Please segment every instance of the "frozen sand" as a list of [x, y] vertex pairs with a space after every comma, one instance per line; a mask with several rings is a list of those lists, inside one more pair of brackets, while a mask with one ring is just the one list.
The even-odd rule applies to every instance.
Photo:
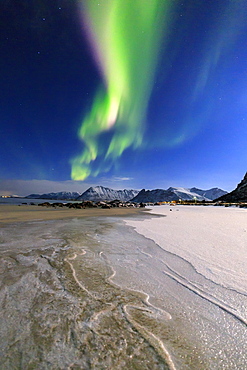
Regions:
[[[212, 233], [206, 220], [221, 214], [230, 215], [233, 223], [237, 213], [246, 215], [246, 210], [197, 207], [171, 207], [155, 207], [154, 213], [166, 212], [166, 217], [147, 216], [145, 212], [137, 210], [131, 217], [127, 217], [128, 210], [113, 210], [127, 212], [119, 217], [105, 217], [111, 210], [103, 210], [102, 217], [82, 217], [93, 215], [92, 211], [99, 215], [99, 210], [60, 210], [48, 209], [22, 206], [15, 208], [15, 218], [13, 224], [6, 207], [0, 227], [0, 353], [4, 370], [16, 368], [97, 369], [167, 369], [166, 361], [170, 368], [196, 370], [217, 369], [247, 369], [246, 324], [247, 297], [243, 292], [227, 287], [232, 282], [226, 279], [228, 270], [222, 268], [225, 287], [218, 282], [222, 280], [221, 267], [218, 257], [216, 272], [212, 273], [210, 264], [216, 264], [200, 247], [199, 266], [208, 273], [211, 279], [196, 270], [191, 262], [197, 262], [196, 239], [194, 233], [194, 224], [212, 238], [219, 228]], [[123, 224], [123, 220], [147, 233], [156, 228], [153, 237], [158, 234], [160, 245], [135, 232], [133, 228]], [[200, 241], [205, 247], [205, 239], [201, 237]], [[222, 260], [224, 264], [224, 251], [223, 247]], [[179, 255], [182, 250], [183, 258]]]
[[143, 222], [132, 220], [127, 221], [127, 224], [134, 227], [137, 232], [154, 241], [164, 249], [181, 257], [192, 263], [196, 270], [208, 278], [224, 286], [247, 292], [247, 281], [246, 277], [247, 265], [247, 210], [245, 209], [208, 206], [162, 206], [153, 208], [150, 213], [167, 216], [163, 218], [148, 219]]
[[[3, 217], [5, 222], [0, 223], [0, 369], [8, 370], [17, 369], [120, 369], [168, 369], [167, 362], [172, 364], [164, 346], [152, 332], [152, 327], [156, 325], [156, 310], [152, 311], [145, 293], [131, 291], [115, 284], [113, 280], [116, 270], [108, 257], [122, 255], [122, 248], [131, 246], [135, 248], [144, 238], [124, 226], [122, 216], [126, 217], [132, 210], [95, 210], [95, 214], [91, 210], [56, 212], [56, 210], [36, 210], [32, 208], [18, 208], [12, 211], [16, 213], [12, 223], [6, 208], [6, 213]], [[57, 215], [59, 219], [47, 220], [52, 215]], [[147, 317], [147, 326], [141, 323]], [[37, 213], [43, 220], [37, 220]], [[22, 223], [24, 216], [29, 219]], [[96, 214], [103, 217], [91, 217]], [[122, 217], [105, 217], [117, 215]]]
[[[189, 206], [162, 206], [152, 208], [151, 213], [165, 216], [151, 219], [139, 220], [126, 220], [127, 225], [134, 227], [137, 232], [156, 243], [157, 249], [149, 250], [143, 246], [142, 250], [150, 260], [150, 264], [155, 270], [156, 278], [163, 273], [163, 278], [157, 279], [157, 286], [150, 290], [151, 298], [155, 301], [159, 296], [164, 298], [162, 307], [171, 313], [175, 331], [177, 321], [179, 319], [182, 336], [187, 339], [192, 332], [196, 342], [195, 348], [202, 350], [201, 358], [203, 358], [204, 369], [247, 369], [247, 281], [246, 277], [247, 265], [247, 210], [237, 208]], [[176, 358], [178, 354], [173, 352], [173, 348], [167, 342], [167, 348]], [[187, 367], [182, 363], [182, 368], [197, 368], [193, 366]], [[147, 273], [146, 280], [148, 286], [149, 276]]]

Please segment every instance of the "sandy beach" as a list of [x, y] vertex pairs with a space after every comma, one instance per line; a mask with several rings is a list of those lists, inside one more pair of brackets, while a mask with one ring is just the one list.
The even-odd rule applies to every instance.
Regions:
[[246, 327], [247, 323], [246, 310], [247, 304], [245, 274], [246, 268], [246, 219], [247, 211], [243, 209], [218, 207], [168, 206], [154, 207], [151, 211], [136, 209], [94, 209], [76, 210], [46, 208], [35, 206], [16, 206], [2, 205], [0, 209], [0, 349], [1, 362], [0, 368], [5, 370], [34, 368], [51, 369], [172, 369], [207, 370], [247, 368]]
[[123, 218], [131, 216], [143, 217], [144, 212], [136, 209], [90, 210], [45, 209], [33, 206], [2, 206], [0, 232], [0, 352], [1, 360], [0, 369], [76, 369], [169, 369], [170, 356], [156, 338], [140, 325], [137, 318], [141, 321], [147, 316], [148, 321], [156, 325], [155, 320], [156, 310], [147, 301], [147, 295], [143, 292], [123, 288], [113, 281], [116, 272], [108, 257], [109, 252], [116, 256], [123, 247], [132, 245], [143, 239], [130, 229], [130, 233], [125, 234], [127, 228], [123, 224]]

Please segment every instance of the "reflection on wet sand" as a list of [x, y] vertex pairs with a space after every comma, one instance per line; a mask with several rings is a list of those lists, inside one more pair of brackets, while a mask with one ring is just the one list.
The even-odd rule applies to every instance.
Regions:
[[[185, 337], [180, 336], [174, 325], [176, 318], [162, 306], [162, 298], [150, 299], [150, 291], [142, 274], [145, 273], [145, 260], [152, 258], [146, 250], [157, 247], [153, 242], [142, 237], [126, 226], [117, 218], [90, 218], [84, 219], [26, 222], [1, 226], [1, 243], [0, 276], [1, 280], [0, 301], [1, 336], [0, 335], [1, 369], [178, 369], [182, 367], [190, 369], [205, 369], [205, 363], [199, 350]], [[174, 354], [170, 355], [170, 348], [177, 349], [179, 354], [174, 363]], [[144, 265], [144, 270], [132, 269], [135, 264]], [[142, 247], [145, 244], [145, 252]]]
[[[110, 282], [109, 278], [112, 274], [112, 270], [98, 250], [100, 245], [82, 232], [77, 233], [77, 240], [69, 242], [61, 239], [55, 244], [42, 247], [41, 243], [35, 243], [40, 237], [39, 231], [44, 230], [50, 231], [49, 226], [53, 226], [56, 235], [58, 231], [55, 225], [30, 224], [29, 228], [33, 243], [33, 247], [29, 245], [25, 249], [25, 228], [20, 224], [15, 226], [14, 238], [15, 242], [8, 243], [8, 232], [12, 227], [1, 229], [2, 242], [1, 261], [1, 289], [0, 296], [1, 318], [1, 369], [51, 368], [62, 369], [101, 369], [105, 368], [110, 369], [164, 369], [168, 368], [166, 364], [164, 353], [159, 353], [148, 339], [148, 335], [143, 336], [135, 323], [147, 314], [145, 306], [139, 296], [123, 290]], [[22, 239], [17, 237], [24, 233]], [[135, 315], [131, 313], [134, 309]]]

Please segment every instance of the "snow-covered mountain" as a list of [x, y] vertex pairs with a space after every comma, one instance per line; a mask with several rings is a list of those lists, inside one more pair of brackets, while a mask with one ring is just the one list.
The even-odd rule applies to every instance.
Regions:
[[218, 188], [214, 188], [207, 190], [203, 190], [195, 188], [171, 187], [166, 190], [162, 189], [148, 190], [143, 189], [140, 193], [139, 190], [116, 190], [100, 186], [95, 187], [91, 187], [81, 194], [77, 192], [62, 192], [41, 194], [31, 194], [26, 197], [28, 199], [36, 199], [59, 200], [80, 200], [103, 201], [109, 201], [114, 200], [127, 201], [132, 200], [139, 203], [144, 202], [155, 202], [179, 200], [192, 200], [196, 198], [198, 200], [205, 200], [207, 201], [216, 199], [228, 193]]
[[80, 193], [76, 192], [56, 192], [58, 193], [51, 192], [53, 193], [39, 194], [31, 194], [25, 197], [25, 198], [30, 199], [41, 199], [58, 200], [73, 200], [77, 199], [80, 195]]
[[[200, 201], [205, 200], [211, 200], [208, 198], [203, 196], [199, 193], [191, 190], [197, 188], [191, 188], [193, 189], [188, 188], [178, 187], [171, 187], [167, 190], [173, 191], [172, 192], [178, 196], [178, 199], [187, 200], [192, 200], [196, 198], [196, 199]], [[200, 190], [199, 188], [198, 190]]]
[[213, 200], [226, 194], [227, 194], [227, 192], [221, 189], [217, 188], [212, 188], [208, 190], [203, 190], [196, 188], [191, 188], [190, 191], [198, 194], [210, 200]]
[[208, 201], [215, 199], [215, 195], [219, 194], [221, 195], [228, 193], [220, 189], [216, 188], [207, 190], [203, 190], [194, 188], [171, 187], [166, 190], [160, 189], [151, 190], [147, 190], [143, 189], [136, 197], [131, 200], [134, 202], [153, 202], [172, 201], [181, 199], [182, 200], [193, 200], [195, 199], [201, 201], [203, 200]]
[[223, 190], [218, 188], [214, 188], [206, 190], [199, 189], [195, 187], [191, 188], [173, 187], [169, 187], [171, 188], [167, 189], [172, 191], [177, 195], [178, 195], [180, 199], [185, 200], [191, 200], [196, 198], [198, 200], [204, 200], [208, 201], [213, 200], [216, 198], [225, 194], [227, 194], [227, 192]]
[[91, 187], [84, 192], [84, 193], [79, 196], [77, 200], [87, 200], [96, 201], [113, 200], [128, 201], [136, 196], [139, 192], [138, 190], [126, 190], [128, 189], [120, 190], [116, 190], [108, 188], [101, 186], [97, 186], [95, 187]]
[[151, 202], [155, 202], [170, 201], [177, 200], [180, 198], [172, 191], [160, 189], [148, 190], [142, 189], [137, 196], [134, 197], [131, 201], [139, 203], [144, 202], [142, 203]]
[[40, 199], [38, 198], [42, 195], [38, 194], [34, 193], [35, 194], [31, 194], [25, 197], [27, 199]]

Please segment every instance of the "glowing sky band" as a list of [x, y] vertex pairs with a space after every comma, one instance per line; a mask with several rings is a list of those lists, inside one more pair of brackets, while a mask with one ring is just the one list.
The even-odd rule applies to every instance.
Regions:
[[[153, 86], [161, 39], [164, 35], [164, 30], [169, 20], [172, 1], [168, 0], [82, 0], [81, 7], [82, 20], [87, 30], [87, 34], [97, 63], [102, 75], [103, 85], [96, 94], [91, 110], [84, 119], [79, 130], [79, 137], [84, 145], [83, 152], [72, 160], [72, 170], [71, 175], [73, 180], [84, 180], [90, 175], [96, 176], [99, 172], [108, 171], [111, 167], [127, 148], [138, 148], [142, 143], [145, 126], [145, 118], [147, 106]], [[109, 133], [104, 142], [102, 137], [105, 133]]]

